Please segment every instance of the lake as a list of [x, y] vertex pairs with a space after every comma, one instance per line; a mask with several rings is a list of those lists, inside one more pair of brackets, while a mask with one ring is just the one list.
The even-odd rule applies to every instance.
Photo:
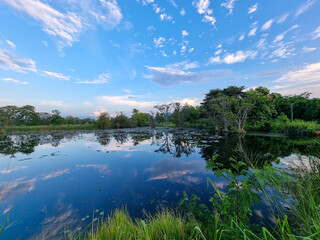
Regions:
[[[219, 154], [227, 167], [229, 157], [243, 158], [244, 154], [250, 158], [255, 167], [260, 168], [266, 163], [284, 167], [299, 160], [300, 156], [312, 155], [315, 150], [313, 143], [319, 143], [319, 139], [290, 139], [280, 135], [248, 134], [244, 136], [237, 135], [221, 136], [205, 131], [182, 131], [159, 129], [127, 129], [119, 131], [114, 130], [98, 131], [70, 131], [60, 132], [19, 134], [0, 136], [0, 169], [1, 187], [0, 204], [1, 224], [8, 214], [14, 225], [4, 232], [2, 239], [63, 239], [64, 230], [80, 231], [94, 219], [102, 217], [115, 208], [127, 207], [132, 217], [142, 217], [145, 212], [153, 213], [158, 209], [169, 207], [175, 208], [184, 191], [198, 195], [206, 202], [212, 194], [212, 189], [207, 189], [207, 178], [211, 179], [222, 192], [226, 186], [226, 182], [219, 178], [215, 177], [212, 170], [206, 171], [206, 160], [214, 154]], [[267, 224], [272, 222], [269, 212], [263, 207], [266, 203], [262, 201], [254, 207], [252, 221]], [[285, 200], [280, 200], [283, 205], [288, 204]]]

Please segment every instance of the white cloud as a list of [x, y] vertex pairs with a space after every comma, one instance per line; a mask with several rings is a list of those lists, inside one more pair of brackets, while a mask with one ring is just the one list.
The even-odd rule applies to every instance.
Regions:
[[238, 40], [241, 41], [245, 38], [245, 34], [242, 34], [239, 38]]
[[84, 84], [103, 84], [108, 83], [109, 79], [111, 78], [110, 74], [104, 73], [100, 74], [97, 78], [97, 79], [90, 81], [79, 81], [75, 83]]
[[2, 80], [6, 82], [10, 82], [15, 83], [20, 85], [24, 85], [28, 84], [28, 82], [16, 80], [17, 79], [7, 78], [2, 78]]
[[160, 16], [160, 20], [163, 21], [163, 20], [170, 21], [173, 19], [172, 16], [169, 15], [165, 13], [161, 13]]
[[223, 50], [221, 49], [219, 49], [213, 54], [217, 55], [221, 54]]
[[200, 67], [198, 62], [194, 61], [195, 62], [191, 62], [188, 60], [186, 60], [184, 61], [172, 64], [166, 65], [167, 70], [168, 69], [173, 69], [173, 70], [177, 69], [182, 70], [187, 70], [191, 69], [198, 68]]
[[249, 14], [250, 14], [257, 11], [258, 7], [258, 3], [257, 3], [253, 5], [249, 8], [248, 13]]
[[276, 43], [277, 42], [281, 42], [279, 41], [283, 40], [284, 37], [286, 33], [284, 33], [286, 32], [282, 33], [276, 36], [276, 37], [273, 42]]
[[249, 36], [255, 36], [256, 35], [257, 27], [256, 27], [252, 29], [251, 29], [248, 35]]
[[190, 53], [194, 51], [194, 48], [190, 48], [189, 50], [189, 54]]
[[199, 0], [197, 1], [193, 1], [192, 5], [193, 4], [196, 7], [199, 14], [204, 14], [206, 13], [208, 9], [210, 4], [210, 0]]
[[272, 19], [268, 21], [261, 27], [262, 32], [263, 31], [267, 31], [266, 30], [270, 29], [271, 26], [274, 20]]
[[300, 16], [300, 15], [309, 9], [311, 5], [313, 5], [315, 2], [315, 0], [308, 0], [306, 4], [305, 4], [300, 7], [299, 8], [296, 13], [295, 16], [296, 17]]
[[189, 33], [185, 30], [182, 31], [182, 36], [184, 37], [189, 35]]
[[162, 48], [163, 47], [163, 43], [167, 40], [163, 37], [158, 37], [160, 38], [154, 38], [154, 44], [156, 48]]
[[213, 12], [212, 9], [209, 8], [210, 4], [210, 0], [194, 0], [192, 3], [192, 5], [196, 7], [199, 14], [204, 15], [203, 19], [201, 20], [204, 22], [208, 22], [212, 25], [214, 26], [216, 21], [216, 19], [212, 16]]
[[15, 49], [16, 47], [14, 43], [8, 40], [6, 40], [7, 44], [12, 48]]
[[313, 33], [314, 37], [313, 35], [313, 39], [315, 39], [320, 38], [320, 25]]
[[202, 20], [204, 22], [208, 22], [212, 25], [214, 26], [216, 21], [215, 17], [214, 17], [210, 15], [205, 15]]
[[201, 102], [201, 99], [197, 98], [185, 98], [178, 100], [174, 100], [174, 102], [178, 102], [182, 105], [189, 104], [187, 105], [194, 106], [199, 106]]
[[128, 107], [132, 108], [133, 107], [139, 109], [144, 109], [152, 107], [158, 104], [158, 102], [152, 101], [147, 101], [139, 100], [137, 99], [141, 97], [140, 96], [132, 95], [125, 95], [121, 96], [101, 96], [97, 98], [100, 105], [109, 106], [111, 106], [116, 109], [119, 109], [119, 107]]
[[279, 18], [277, 22], [279, 24], [280, 24], [286, 21], [286, 20], [289, 15], [290, 14], [285, 14]]
[[222, 6], [229, 10], [229, 13], [227, 14], [231, 14], [233, 13], [234, 5], [237, 0], [226, 0], [226, 1], [225, 3], [221, 3], [221, 7]]
[[43, 105], [53, 107], [59, 108], [63, 107], [67, 107], [67, 106], [63, 101], [57, 100], [40, 100], [40, 104]]
[[53, 72], [46, 71], [42, 71], [43, 74], [50, 77], [56, 78], [62, 80], [69, 80], [70, 78], [70, 76], [66, 76], [62, 74]]
[[182, 71], [182, 70], [163, 67], [151, 67], [147, 66], [151, 74], [144, 77], [151, 79], [154, 82], [160, 85], [165, 86], [171, 86], [179, 84], [185, 84], [200, 83], [212, 80], [220, 79], [228, 76], [233, 72], [230, 70], [214, 70], [198, 72]]
[[305, 53], [311, 52], [316, 50], [318, 48], [314, 48], [304, 47], [303, 46], [302, 51]]
[[46, 48], [48, 45], [48, 43], [46, 41], [42, 41], [42, 42]]
[[220, 56], [210, 58], [208, 63], [211, 64], [216, 63], [220, 63], [231, 64], [239, 62], [243, 62], [248, 58], [253, 59], [256, 57], [257, 53], [256, 51], [238, 51], [235, 53], [230, 53], [226, 54], [222, 59]]
[[290, 28], [282, 33], [276, 36], [276, 37], [273, 42], [275, 43], [278, 42], [282, 41], [286, 34], [290, 31], [295, 29], [299, 27], [299, 25], [295, 24], [297, 25], [294, 25]]
[[184, 8], [182, 8], [180, 12], [181, 17], [182, 16], [185, 16], [186, 12]]
[[[2, 0], [15, 9], [28, 15], [42, 25], [42, 29], [48, 34], [56, 38], [60, 49], [66, 46], [72, 46], [73, 43], [79, 40], [80, 35], [87, 27], [91, 25], [91, 22], [102, 24], [108, 28], [112, 28], [118, 25], [123, 17], [116, 0], [99, 0], [99, 7], [92, 3], [90, 5], [83, 1], [73, 1], [70, 8], [65, 10], [65, 12], [61, 12], [55, 9], [48, 4], [37, 0]], [[77, 13], [73, 11], [77, 9]]]
[[32, 59], [22, 58], [16, 55], [10, 51], [2, 49], [0, 49], [0, 68], [7, 70], [13, 70], [19, 72], [25, 72], [25, 70], [30, 71], [37, 72], [35, 60], [34, 62]]
[[126, 92], [128, 94], [132, 92], [128, 89], [123, 89], [122, 91]]
[[320, 97], [320, 62], [300, 67], [294, 70], [289, 71], [279, 78], [274, 81], [276, 83], [280, 85], [274, 85], [274, 89], [279, 92], [285, 94], [299, 94], [303, 92], [308, 91], [314, 94], [313, 97]]

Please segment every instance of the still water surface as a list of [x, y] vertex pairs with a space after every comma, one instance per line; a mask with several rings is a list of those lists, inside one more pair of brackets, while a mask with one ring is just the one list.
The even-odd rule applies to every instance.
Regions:
[[[205, 201], [211, 196], [206, 183], [208, 176], [222, 192], [226, 186], [226, 182], [214, 176], [212, 171], [205, 170], [206, 159], [214, 154], [220, 154], [226, 167], [230, 156], [241, 158], [239, 150], [251, 158], [257, 168], [266, 163], [284, 166], [290, 161], [296, 160], [298, 155], [312, 155], [313, 148], [310, 139], [296, 140], [287, 139], [283, 136], [261, 136], [257, 135], [235, 136], [220, 136], [204, 131], [173, 131], [142, 129], [131, 129], [122, 131], [83, 131], [44, 133], [23, 134], [0, 136], [0, 204], [1, 224], [9, 213], [11, 223], [15, 222], [14, 226], [6, 230], [1, 239], [44, 239], [63, 239], [64, 230], [80, 231], [94, 218], [108, 214], [113, 209], [125, 206], [133, 217], [142, 217], [145, 212], [152, 212], [165, 207], [175, 207], [183, 192], [194, 193]], [[270, 222], [269, 213], [265, 210], [263, 201], [254, 208], [252, 221], [263, 223]]]

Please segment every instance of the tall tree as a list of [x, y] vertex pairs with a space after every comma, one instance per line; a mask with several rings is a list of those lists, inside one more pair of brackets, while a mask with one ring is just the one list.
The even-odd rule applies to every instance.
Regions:
[[97, 120], [97, 122], [98, 128], [103, 129], [105, 129], [110, 128], [111, 122], [109, 114], [105, 112], [104, 112], [100, 113], [100, 114]]
[[9, 106], [0, 107], [0, 130], [3, 131], [4, 131], [7, 126], [11, 123], [13, 119], [16, 115], [18, 112], [19, 108], [15, 106], [13, 106], [7, 105]]
[[169, 104], [156, 105], [155, 108], [159, 110], [160, 113], [164, 115], [166, 124], [166, 128], [168, 128], [169, 119], [170, 113], [171, 115], [172, 106], [173, 106], [171, 103]]

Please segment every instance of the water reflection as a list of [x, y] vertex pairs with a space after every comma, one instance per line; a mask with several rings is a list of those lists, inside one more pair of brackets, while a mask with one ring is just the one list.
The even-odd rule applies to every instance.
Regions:
[[[228, 167], [230, 157], [235, 157], [247, 162], [252, 166], [260, 168], [265, 164], [277, 164], [280, 160], [284, 163], [290, 160], [295, 160], [297, 156], [318, 156], [319, 139], [288, 139], [282, 136], [275, 137], [248, 135], [219, 136], [205, 131], [189, 131], [153, 130], [149, 129], [131, 130], [78, 131], [47, 133], [19, 134], [0, 136], [0, 175], [2, 182], [0, 200], [0, 213], [7, 214], [10, 209], [10, 219], [18, 220], [19, 224], [7, 230], [4, 235], [4, 239], [17, 239], [21, 237], [25, 239], [43, 239], [61, 239], [65, 227], [74, 230], [86, 224], [91, 220], [85, 216], [92, 216], [94, 209], [104, 209], [107, 213], [115, 208], [126, 205], [133, 216], [140, 217], [144, 211], [154, 212], [158, 208], [171, 206], [175, 207], [180, 198], [183, 191], [196, 194], [205, 200], [209, 195], [205, 178], [210, 177], [218, 188], [223, 191], [226, 187], [226, 183], [220, 179], [214, 177], [212, 171], [206, 171], [206, 161], [214, 154], [219, 154], [224, 167]], [[256, 216], [262, 215], [265, 219], [269, 218], [259, 206], [254, 211]], [[5, 217], [1, 215], [0, 222]]]

